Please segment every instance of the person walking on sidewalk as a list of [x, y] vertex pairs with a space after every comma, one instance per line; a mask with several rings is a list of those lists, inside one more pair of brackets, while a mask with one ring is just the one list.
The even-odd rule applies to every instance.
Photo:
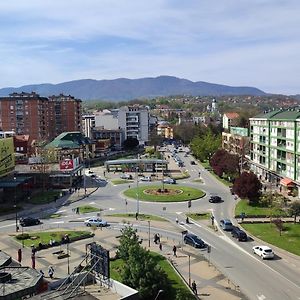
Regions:
[[51, 266], [49, 266], [48, 270], [48, 274], [51, 279], [53, 279], [54, 272], [54, 268]]
[[196, 296], [197, 294], [197, 286], [195, 282], [195, 280], [193, 280], [192, 285], [192, 291], [193, 291]]
[[175, 244], [173, 247], [173, 253], [176, 258], [177, 256], [176, 251], [177, 253], [177, 248]]

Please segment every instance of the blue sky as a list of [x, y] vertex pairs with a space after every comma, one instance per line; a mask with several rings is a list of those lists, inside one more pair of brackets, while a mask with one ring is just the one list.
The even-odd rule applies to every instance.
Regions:
[[84, 78], [102, 79], [154, 77], [161, 75], [170, 75], [195, 81], [204, 81], [235, 86], [255, 86], [267, 92], [290, 94], [300, 93], [300, 0], [133, 0], [11, 0], [0, 2], [0, 71], [0, 87], [15, 86], [38, 83], [56, 83]]

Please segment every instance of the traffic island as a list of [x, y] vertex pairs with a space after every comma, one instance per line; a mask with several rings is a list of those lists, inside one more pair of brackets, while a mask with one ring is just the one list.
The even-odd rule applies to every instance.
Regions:
[[205, 192], [199, 189], [194, 188], [186, 186], [176, 186], [165, 184], [163, 188], [161, 185], [157, 185], [142, 186], [128, 189], [124, 192], [124, 196], [136, 199], [143, 201], [156, 202], [179, 202], [199, 199], [205, 196]]

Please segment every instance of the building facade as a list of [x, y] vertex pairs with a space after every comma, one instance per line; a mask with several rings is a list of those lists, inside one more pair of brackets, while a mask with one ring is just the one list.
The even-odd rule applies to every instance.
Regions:
[[292, 109], [288, 110], [281, 110], [264, 113], [250, 119], [250, 130], [251, 144], [250, 157], [252, 165], [251, 168], [264, 179], [273, 182], [280, 183], [280, 181], [287, 183], [288, 181], [300, 186], [300, 110], [296, 109]]
[[239, 119], [239, 114], [235, 112], [225, 112], [223, 116], [223, 128], [227, 130], [229, 130], [230, 127], [235, 126], [237, 125], [238, 117]]
[[34, 92], [30, 93], [23, 93], [13, 93], [6, 97], [0, 97], [0, 128], [5, 131], [14, 131], [16, 135], [30, 135], [31, 139], [38, 140], [51, 140], [61, 133], [67, 131], [76, 131], [81, 130], [81, 101], [71, 96], [65, 96], [63, 95], [47, 97], [42, 97]]
[[250, 140], [248, 132], [248, 128], [235, 127], [231, 127], [229, 132], [222, 132], [222, 148], [234, 154], [237, 154], [241, 156], [248, 156], [250, 152]]
[[149, 112], [147, 108], [138, 106], [126, 106], [120, 108], [118, 112], [118, 122], [119, 128], [124, 131], [124, 136], [125, 140], [129, 138], [134, 138], [138, 140], [141, 145], [145, 145], [149, 140]]

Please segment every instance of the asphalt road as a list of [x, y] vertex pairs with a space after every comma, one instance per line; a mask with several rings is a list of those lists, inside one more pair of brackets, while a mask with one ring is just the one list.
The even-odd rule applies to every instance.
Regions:
[[[247, 295], [249, 299], [262, 300], [271, 300], [300, 299], [300, 272], [299, 265], [295, 265], [288, 255], [277, 254], [274, 260], [263, 261], [252, 253], [252, 246], [259, 244], [254, 241], [238, 242], [229, 235], [220, 229], [216, 232], [204, 226], [197, 224], [185, 224], [185, 212], [211, 211], [215, 217], [215, 224], [218, 224], [221, 218], [232, 218], [235, 201], [228, 188], [221, 184], [207, 171], [198, 165], [191, 165], [190, 161], [195, 159], [190, 156], [184, 157], [183, 153], [178, 153], [192, 177], [179, 181], [177, 183], [199, 187], [208, 194], [203, 198], [192, 202], [192, 206], [189, 210], [186, 202], [174, 203], [150, 203], [139, 201], [139, 212], [161, 216], [176, 224], [174, 219], [178, 218], [177, 232], [165, 232], [163, 228], [151, 229], [181, 241], [182, 237], [180, 233], [184, 229], [196, 234], [212, 246], [212, 250], [210, 256], [210, 260]], [[125, 198], [121, 192], [129, 187], [123, 184], [114, 186], [110, 183], [101, 187], [93, 194], [81, 201], [80, 205], [89, 204], [106, 210], [101, 213], [105, 219], [106, 214], [130, 212], [135, 213], [137, 209], [137, 200]], [[45, 219], [41, 225], [26, 228], [26, 231], [40, 230], [59, 227], [68, 228], [74, 228], [82, 226], [84, 218], [73, 213], [72, 209], [79, 205], [79, 202], [62, 207], [58, 210], [63, 213], [63, 217], [58, 219]], [[15, 224], [12, 220], [0, 222], [0, 231], [5, 232], [13, 230]], [[215, 204], [209, 203], [208, 199], [210, 194], [218, 194], [225, 202]], [[204, 184], [193, 182], [194, 179], [199, 178], [199, 170]], [[120, 224], [112, 224], [112, 228], [120, 228]], [[139, 229], [147, 231], [146, 224]], [[57, 212], [54, 208], [49, 210], [49, 213]], [[89, 213], [85, 218], [94, 215]], [[139, 184], [150, 184], [140, 182]], [[135, 181], [131, 186], [136, 185]]]

